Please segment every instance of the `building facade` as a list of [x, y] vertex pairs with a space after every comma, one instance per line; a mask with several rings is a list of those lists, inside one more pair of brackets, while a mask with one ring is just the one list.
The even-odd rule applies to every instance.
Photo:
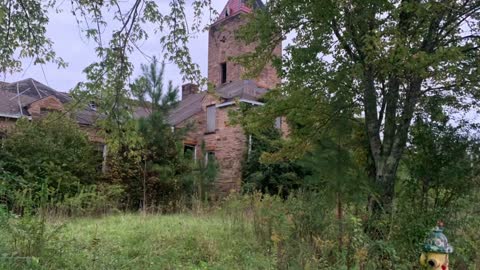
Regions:
[[[194, 152], [195, 159], [215, 156], [218, 166], [217, 190], [223, 194], [240, 189], [242, 174], [242, 164], [248, 148], [248, 138], [240, 126], [230, 124], [229, 111], [237, 109], [238, 101], [259, 106], [263, 105], [259, 100], [268, 90], [276, 87], [280, 82], [275, 69], [268, 64], [257, 78], [243, 79], [244, 68], [230, 59], [255, 50], [255, 44], [246, 44], [236, 39], [236, 33], [239, 28], [246, 23], [246, 15], [252, 12], [254, 8], [263, 8], [264, 4], [259, 0], [255, 2], [253, 7], [247, 6], [249, 1], [241, 0], [229, 0], [217, 20], [209, 29], [208, 63], [208, 80], [215, 88], [214, 93], [200, 92], [195, 85], [187, 84], [182, 87], [182, 99], [179, 105], [170, 116], [169, 121], [174, 127], [183, 127], [193, 124], [193, 128], [184, 141], [185, 148]], [[281, 43], [275, 49], [274, 54], [280, 57], [282, 52]], [[202, 152], [202, 143], [205, 147]]]
[[[216, 186], [219, 192], [225, 194], [229, 192], [239, 190], [242, 178], [242, 164], [248, 148], [248, 137], [240, 126], [230, 124], [229, 112], [238, 108], [238, 102], [247, 103], [258, 106], [264, 105], [259, 101], [268, 90], [276, 87], [280, 82], [275, 69], [268, 64], [257, 78], [243, 79], [244, 68], [230, 59], [255, 50], [255, 44], [246, 44], [236, 39], [236, 33], [247, 21], [246, 15], [252, 12], [256, 8], [264, 8], [263, 1], [257, 0], [252, 7], [248, 5], [249, 0], [229, 0], [217, 20], [209, 29], [208, 64], [208, 80], [215, 88], [213, 92], [201, 91], [195, 84], [186, 84], [182, 86], [182, 95], [180, 104], [169, 116], [169, 122], [174, 128], [193, 127], [184, 140], [185, 149], [191, 151], [195, 159], [215, 157], [218, 167]], [[24, 117], [35, 120], [52, 111], [65, 111], [65, 105], [72, 100], [67, 93], [59, 92], [33, 79], [27, 79], [18, 82], [8, 83], [0, 82], [0, 137], [4, 135], [7, 130], [12, 127], [19, 118]], [[99, 116], [94, 106], [90, 106], [81, 110], [76, 111], [74, 117], [81, 128], [87, 132], [90, 140], [103, 150], [104, 158], [106, 158], [106, 148], [99, 129], [95, 127], [95, 122]], [[135, 117], [144, 117], [148, 115], [147, 111], [139, 108], [135, 113]], [[280, 57], [282, 52], [281, 43], [274, 50], [275, 55]]]

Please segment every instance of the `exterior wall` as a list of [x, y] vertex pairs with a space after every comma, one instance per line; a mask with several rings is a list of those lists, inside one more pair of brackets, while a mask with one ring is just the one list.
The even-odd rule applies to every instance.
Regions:
[[[245, 24], [245, 14], [241, 13], [218, 22], [211, 27], [209, 33], [208, 75], [209, 81], [217, 87], [221, 86], [221, 63], [227, 62], [227, 83], [244, 79], [254, 79], [259, 87], [271, 89], [281, 82], [277, 75], [276, 71], [271, 65], [267, 65], [258, 78], [243, 78], [244, 71], [243, 67], [229, 60], [230, 57], [236, 57], [255, 50], [256, 44], [254, 43], [248, 45], [241, 41], [235, 39], [235, 33], [241, 26]], [[280, 43], [274, 51], [274, 55], [281, 56], [282, 50]]]
[[212, 136], [215, 144], [215, 154], [220, 169], [218, 173], [218, 188], [221, 193], [225, 194], [233, 191], [237, 191], [241, 188], [242, 168], [242, 163], [244, 159], [247, 148], [246, 141], [246, 137], [241, 126], [233, 126], [229, 124], [229, 111], [238, 107], [224, 107], [222, 108], [217, 108], [217, 125], [218, 129], [216, 133], [208, 136]]
[[42, 116], [42, 109], [44, 109], [52, 111], [64, 111], [64, 107], [61, 101], [56, 98], [57, 97], [51, 96], [49, 96], [42, 99], [36, 101], [30, 104], [28, 108], [28, 111], [32, 117], [33, 119], [38, 118]]
[[206, 107], [222, 103], [217, 98], [211, 95], [207, 95], [202, 103], [202, 111], [176, 126], [178, 128], [186, 127], [189, 123], [193, 123], [194, 127], [187, 135], [184, 141], [185, 144], [196, 145], [197, 159], [205, 158], [205, 153], [202, 153], [201, 148], [202, 143], [205, 142], [205, 151], [214, 152], [218, 165], [218, 169], [216, 187], [220, 194], [227, 194], [232, 191], [238, 191], [241, 185], [242, 163], [247, 149], [246, 142], [246, 137], [240, 126], [233, 126], [229, 124], [229, 111], [236, 108], [235, 106], [217, 108], [216, 113], [216, 132], [206, 133]]

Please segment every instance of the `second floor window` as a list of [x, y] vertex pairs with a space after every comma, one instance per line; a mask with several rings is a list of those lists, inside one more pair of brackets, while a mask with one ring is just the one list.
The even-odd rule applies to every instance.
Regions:
[[214, 105], [207, 107], [207, 127], [206, 132], [208, 133], [215, 132], [216, 128], [216, 106]]
[[220, 64], [221, 68], [221, 84], [225, 84], [227, 81], [227, 63], [225, 62]]

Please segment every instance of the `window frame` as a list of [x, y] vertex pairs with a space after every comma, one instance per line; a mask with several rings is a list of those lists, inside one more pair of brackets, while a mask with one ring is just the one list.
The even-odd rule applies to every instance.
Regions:
[[210, 158], [212, 155], [214, 162], [216, 159], [216, 155], [215, 151], [211, 150], [207, 150], [206, 152], [205, 150], [205, 164], [207, 165], [211, 159]]
[[196, 163], [197, 159], [197, 149], [196, 145], [190, 144], [184, 144], [184, 157], [186, 153], [188, 148], [190, 148], [192, 151], [192, 158]]
[[228, 79], [228, 66], [227, 62], [224, 62], [220, 63], [220, 83], [223, 84], [227, 83]]
[[[215, 103], [214, 105], [210, 105], [206, 107], [206, 134], [215, 133], [217, 128], [216, 117], [217, 119], [217, 109]], [[212, 110], [213, 108], [213, 116], [210, 116], [214, 118], [212, 119], [208, 116], [210, 115], [209, 111]]]

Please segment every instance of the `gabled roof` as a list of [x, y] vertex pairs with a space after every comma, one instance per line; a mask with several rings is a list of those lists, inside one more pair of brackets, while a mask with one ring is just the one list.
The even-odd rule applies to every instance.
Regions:
[[182, 100], [178, 105], [171, 113], [168, 120], [171, 125], [177, 125], [198, 113], [202, 111], [202, 103], [203, 99], [207, 94], [205, 91], [200, 93], [192, 94], [186, 97], [186, 99]]
[[[251, 80], [242, 80], [224, 84], [221, 88], [216, 89], [215, 94], [221, 99], [222, 103], [217, 106], [224, 107], [220, 105], [230, 105], [234, 104], [234, 100], [241, 100], [239, 101], [255, 104], [260, 104], [257, 102], [267, 91], [267, 89], [257, 87], [256, 83]], [[169, 119], [169, 123], [175, 126], [188, 119], [198, 113], [202, 111], [202, 102], [207, 93], [204, 92], [188, 95], [185, 100], [180, 101], [178, 105], [170, 114]]]
[[[33, 79], [28, 79], [17, 82], [9, 83], [0, 82], [0, 117], [14, 118], [19, 118], [25, 116], [29, 117], [28, 109], [29, 105], [36, 102], [49, 97], [54, 97], [63, 103], [67, 103], [71, 101], [71, 97], [66, 93], [57, 91]], [[86, 125], [93, 125], [99, 116], [97, 112], [89, 108], [86, 108], [75, 112], [76, 120], [79, 124]]]
[[70, 96], [66, 93], [60, 92], [55, 90], [50, 87], [43, 84], [33, 79], [27, 79], [12, 83], [5, 83], [1, 88], [1, 89], [18, 95], [19, 94], [37, 99], [41, 99], [46, 97], [52, 95], [59, 99], [63, 103], [70, 101]]
[[28, 113], [24, 105], [35, 101], [35, 98], [30, 97], [21, 95], [19, 96], [16, 94], [6, 91], [0, 89], [0, 116], [4, 117], [15, 118], [19, 118], [23, 116], [28, 116]]

